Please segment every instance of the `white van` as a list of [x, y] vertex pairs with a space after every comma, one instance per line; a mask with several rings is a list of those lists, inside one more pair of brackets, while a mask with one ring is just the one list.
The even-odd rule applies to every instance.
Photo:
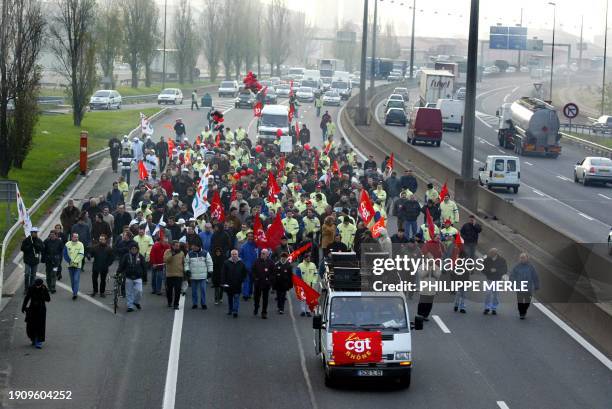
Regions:
[[439, 99], [436, 104], [436, 108], [441, 110], [442, 115], [443, 127], [446, 129], [452, 129], [458, 132], [461, 132], [463, 124], [464, 108], [464, 101], [451, 99]]
[[498, 187], [513, 189], [514, 193], [517, 193], [520, 185], [520, 162], [518, 157], [513, 156], [493, 155], [489, 155], [486, 160], [485, 166], [480, 168], [479, 169], [479, 184], [482, 186], [487, 186], [488, 189], [492, 189]]
[[277, 138], [277, 134], [279, 129], [282, 131], [282, 135], [286, 135], [289, 134], [290, 123], [289, 122], [289, 110], [287, 105], [266, 105], [262, 110], [262, 112], [257, 124], [257, 143], [273, 142]]

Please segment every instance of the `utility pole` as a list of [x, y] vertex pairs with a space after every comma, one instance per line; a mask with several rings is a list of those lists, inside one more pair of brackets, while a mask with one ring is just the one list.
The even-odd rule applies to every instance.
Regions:
[[366, 105], [366, 65], [367, 43], [367, 39], [368, 31], [367, 33], [368, 17], [368, 0], [363, 0], [364, 4], [363, 24], [362, 33], [362, 44], [361, 57], [360, 72], [361, 70], [360, 81], [359, 106], [357, 120], [358, 118], [357, 125], [367, 125], [367, 121], [368, 109]]
[[[518, 67], [520, 73], [521, 63], [521, 51], [519, 48], [518, 53]], [[520, 15], [520, 21], [519, 26], [522, 27], [523, 19], [523, 8], [521, 8]]]
[[583, 45], [583, 33], [584, 19], [584, 15], [582, 15], [581, 22], [580, 38], [579, 55], [579, 68], [581, 71], [582, 67], [582, 63]]
[[[371, 64], [370, 69], [371, 67], [370, 88], [370, 92], [373, 92], [374, 87], [375, 83], [375, 64], [376, 48], [377, 16], [377, 6], [378, 0], [374, 0], [374, 18], [373, 22], [372, 43]], [[365, 75], [364, 71], [361, 75]]]
[[415, 30], [415, 26], [416, 4], [416, 0], [413, 0], [412, 12], [412, 18], [411, 37], [411, 41], [410, 62], [410, 79], [413, 79], [414, 69], [413, 71], [414, 57]]
[[605, 94], [606, 92], [606, 82], [607, 49], [608, 25], [608, 12], [609, 0], [606, 0], [606, 12], [605, 23], [604, 46], [604, 52], [603, 67], [602, 86], [601, 109], [601, 115], [604, 115]]
[[555, 42], [556, 20], [556, 3], [552, 2], [548, 2], [549, 5], [553, 6], [553, 23], [552, 42], [551, 61], [550, 84], [549, 98], [551, 105], [553, 100], [553, 85], [554, 63]]
[[461, 172], [461, 178], [456, 181], [455, 187], [456, 199], [463, 204], [469, 209], [476, 211], [477, 207], [477, 181], [473, 178], [474, 150], [475, 109], [478, 57], [478, 37], [479, 15], [479, 0], [471, 0], [468, 46], [467, 74], [466, 79], [466, 92], [464, 116], [464, 125], [462, 151]]
[[163, 64], [162, 71], [162, 91], [165, 87], [166, 73], [166, 44], [167, 12], [167, 0], [164, 0], [164, 20], [163, 41], [163, 59], [162, 66]]

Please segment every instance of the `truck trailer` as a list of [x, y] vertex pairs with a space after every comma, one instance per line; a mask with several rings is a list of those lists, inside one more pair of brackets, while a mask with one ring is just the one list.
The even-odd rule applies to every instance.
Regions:
[[419, 103], [422, 108], [429, 103], [436, 103], [440, 99], [452, 99], [454, 90], [454, 76], [451, 72], [443, 70], [423, 70], [420, 79], [420, 99]]

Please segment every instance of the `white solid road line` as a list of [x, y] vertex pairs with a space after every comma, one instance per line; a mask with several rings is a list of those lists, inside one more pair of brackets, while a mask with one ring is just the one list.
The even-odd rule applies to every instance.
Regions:
[[533, 164], [529, 162], [526, 161], [522, 162], [530, 166], [533, 166]]
[[443, 332], [448, 334], [451, 333], [451, 332], [447, 326], [444, 323], [441, 318], [437, 315], [432, 315], [432, 317], [436, 323], [440, 328]]
[[608, 200], [612, 200], [612, 198], [600, 193], [598, 195], [603, 198]]
[[167, 371], [164, 392], [162, 409], [174, 409], [175, 405], [176, 392], [180, 354], [180, 350], [182, 331], [185, 302], [185, 296], [181, 295], [179, 303], [179, 310], [175, 310], [172, 332]]
[[302, 371], [306, 384], [308, 391], [310, 401], [312, 409], [318, 409], [318, 406], [316, 402], [315, 395], [310, 378], [308, 370], [306, 364], [305, 353], [303, 345], [298, 329], [293, 309], [292, 301], [291, 297], [287, 297], [287, 301], [289, 306], [289, 312], [291, 317], [294, 333], [296, 338], [300, 356], [300, 363]]
[[[108, 306], [90, 296], [83, 293], [79, 291], [78, 296], [79, 297], [113, 314], [114, 314], [114, 310]], [[71, 286], [59, 281], [56, 281], [56, 286], [61, 288], [67, 291], [72, 295], [72, 290]], [[46, 275], [41, 273], [37, 273], [37, 277], [44, 279], [46, 279]], [[66, 276], [69, 278], [69, 272]], [[67, 269], [66, 272], [67, 273]]]
[[579, 212], [578, 214], [583, 217], [591, 221], [594, 221], [595, 219], [583, 213]]
[[499, 408], [502, 409], [509, 409], [508, 405], [503, 401], [498, 401], [496, 402]]
[[545, 194], [535, 189], [532, 189], [534, 193], [535, 193], [541, 196], [546, 196]]
[[533, 305], [562, 329], [577, 342], [597, 359], [612, 372], [612, 361], [579, 334], [559, 318], [545, 306], [538, 302], [534, 302]]
[[556, 177], [562, 180], [570, 182], [574, 182], [572, 180], [564, 176], [558, 175]]

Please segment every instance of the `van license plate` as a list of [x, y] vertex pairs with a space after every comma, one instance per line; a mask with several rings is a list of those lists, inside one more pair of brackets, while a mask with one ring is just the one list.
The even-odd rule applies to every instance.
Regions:
[[357, 373], [358, 376], [383, 376], [383, 371], [381, 370], [374, 370], [367, 369], [363, 370], [358, 370]]

